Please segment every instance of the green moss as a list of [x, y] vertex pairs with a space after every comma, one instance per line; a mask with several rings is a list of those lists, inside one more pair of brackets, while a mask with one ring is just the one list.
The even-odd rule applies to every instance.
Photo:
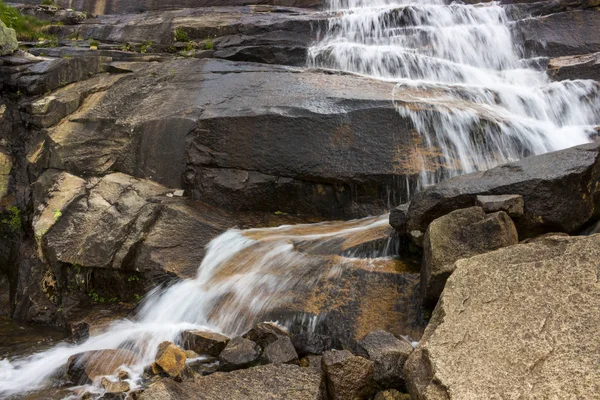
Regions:
[[15, 8], [4, 4], [4, 1], [0, 0], [0, 19], [7, 27], [15, 29], [18, 40], [36, 40], [47, 35], [42, 32], [44, 28], [50, 25], [50, 22], [43, 21], [31, 16], [24, 16]]
[[208, 39], [204, 41], [204, 49], [207, 50], [213, 50], [214, 48], [214, 43], [209, 39]]
[[21, 213], [18, 207], [12, 206], [7, 209], [7, 213], [3, 219], [1, 220], [2, 224], [7, 225], [9, 229], [13, 232], [18, 232], [21, 228], [22, 224], [21, 217]]
[[189, 42], [189, 35], [183, 29], [179, 28], [177, 28], [174, 33], [175, 41], [180, 42]]

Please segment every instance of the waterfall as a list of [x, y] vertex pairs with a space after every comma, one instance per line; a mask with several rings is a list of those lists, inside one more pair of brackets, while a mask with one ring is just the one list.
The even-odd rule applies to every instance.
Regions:
[[513, 39], [511, 31], [514, 27], [503, 8], [494, 2], [476, 5], [448, 4], [441, 0], [408, 1], [396, 0], [330, 0], [329, 10], [332, 14], [326, 36], [309, 50], [309, 66], [347, 71], [379, 79], [397, 82], [394, 96], [398, 112], [411, 120], [418, 134], [413, 151], [403, 155], [407, 175], [418, 173], [420, 188], [458, 174], [482, 170], [527, 156], [561, 149], [589, 142], [595, 126], [600, 124], [600, 86], [594, 81], [584, 80], [551, 82], [545, 71], [534, 68], [532, 61], [521, 59], [522, 50]]
[[[598, 84], [590, 81], [551, 82], [545, 73], [520, 57], [521, 51], [511, 36], [511, 24], [502, 7], [493, 2], [480, 5], [447, 4], [440, 0], [406, 2], [398, 0], [330, 0], [329, 10], [332, 15], [326, 36], [309, 50], [309, 66], [335, 69], [395, 82], [394, 100], [399, 113], [412, 121], [417, 135], [412, 153], [402, 154], [423, 187], [456, 174], [490, 168], [496, 164], [588, 142], [594, 125], [600, 125], [600, 100]], [[384, 261], [393, 251], [387, 246], [361, 255], [360, 244], [375, 233], [388, 228], [388, 215], [354, 221], [244, 230], [232, 229], [211, 242], [195, 279], [180, 281], [167, 288], [154, 290], [147, 295], [134, 319], [115, 322], [105, 333], [90, 338], [80, 345], [63, 344], [23, 359], [0, 361], [0, 398], [44, 387], [71, 355], [84, 351], [117, 348], [142, 341], [142, 359], [133, 369], [133, 376], [139, 376], [144, 366], [153, 361], [157, 345], [164, 340], [178, 341], [180, 333], [187, 329], [207, 329], [231, 335], [240, 334], [259, 318], [283, 303], [292, 301], [299, 288], [312, 286], [316, 280], [338, 273], [342, 262], [372, 262], [358, 257], [364, 256]]]

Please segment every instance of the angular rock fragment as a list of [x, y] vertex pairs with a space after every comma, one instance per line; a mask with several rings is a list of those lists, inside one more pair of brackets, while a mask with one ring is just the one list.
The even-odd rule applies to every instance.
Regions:
[[283, 364], [299, 364], [298, 355], [289, 337], [287, 336], [283, 336], [265, 346], [263, 350], [262, 358], [264, 363]]
[[184, 331], [182, 335], [183, 348], [191, 350], [200, 355], [207, 355], [215, 357], [218, 357], [221, 352], [226, 346], [230, 339], [223, 335], [213, 332], [197, 330], [190, 331]]
[[355, 356], [350, 352], [346, 350], [338, 351], [334, 350], [323, 353], [322, 364], [326, 375], [328, 392], [331, 400], [336, 400], [359, 399], [366, 398], [373, 394], [375, 386], [373, 379], [374, 377], [374, 362], [359, 356]]
[[172, 377], [176, 377], [181, 374], [185, 367], [186, 356], [184, 351], [173, 343], [165, 341], [158, 346], [155, 362], [160, 368], [163, 371]]
[[365, 354], [366, 358], [374, 362], [374, 379], [380, 388], [403, 388], [405, 383], [402, 369], [407, 358], [412, 353], [414, 349], [407, 341], [399, 339], [387, 332], [383, 331], [375, 331], [365, 336], [358, 344], [359, 349]]
[[229, 371], [248, 367], [257, 362], [261, 352], [261, 348], [254, 341], [240, 337], [238, 337], [231, 340], [220, 354], [219, 359], [222, 364], [220, 367], [222, 370]]
[[497, 195], [485, 196], [477, 196], [477, 202], [483, 209], [487, 213], [492, 213], [502, 211], [506, 212], [511, 217], [521, 217], [524, 213], [524, 202], [522, 196], [518, 195]]
[[487, 215], [481, 207], [473, 207], [454, 211], [432, 222], [427, 231], [424, 242], [424, 254], [421, 275], [421, 289], [424, 301], [430, 304], [435, 304], [444, 287], [446, 280], [453, 270], [455, 261], [491, 251], [518, 243], [518, 235], [514, 223], [507, 214], [503, 211]]

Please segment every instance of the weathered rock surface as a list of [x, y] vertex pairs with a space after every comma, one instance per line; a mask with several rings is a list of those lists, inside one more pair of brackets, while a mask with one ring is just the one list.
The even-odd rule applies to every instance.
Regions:
[[261, 353], [261, 348], [254, 342], [244, 338], [238, 337], [231, 340], [220, 354], [219, 359], [222, 364], [220, 368], [225, 371], [230, 371], [249, 367], [258, 362], [258, 359]]
[[[212, 57], [241, 61], [304, 66], [308, 47], [316, 40], [320, 27], [325, 25], [327, 16], [323, 13], [295, 8], [264, 6], [251, 7], [231, 7], [187, 8], [170, 11], [159, 11], [121, 15], [108, 15], [89, 20], [75, 27], [67, 26], [56, 29], [61, 37], [69, 37], [75, 33], [85, 39], [93, 39], [103, 42], [117, 44], [128, 43], [132, 46], [144, 45], [145, 51], [149, 42], [151, 51], [173, 52], [186, 49], [191, 50], [188, 54], [194, 54], [193, 49], [213, 49]], [[181, 35], [176, 42], [175, 34], [176, 30]]]
[[[63, 8], [70, 8], [95, 15], [112, 14], [138, 13], [146, 11], [161, 11], [197, 7], [241, 6], [260, 4], [277, 6], [317, 8], [323, 4], [321, 0], [173, 0], [165, 1], [143, 0], [57, 0], [53, 3]], [[39, 1], [35, 0], [20, 0], [20, 3], [26, 3], [40, 5]]]
[[548, 69], [551, 76], [556, 80], [592, 79], [600, 82], [600, 52], [590, 54], [570, 56], [559, 57], [549, 60]]
[[421, 271], [421, 290], [425, 303], [435, 304], [444, 287], [446, 280], [454, 270], [454, 262], [462, 258], [466, 258], [519, 243], [517, 231], [513, 222], [507, 214], [502, 211], [487, 215], [481, 207], [472, 207], [454, 211], [433, 221], [429, 226], [425, 236], [423, 248], [424, 252], [423, 263]]
[[120, 380], [114, 380], [106, 378], [102, 378], [101, 383], [105, 390], [109, 394], [114, 394], [128, 392], [130, 389], [130, 385], [128, 382]]
[[593, 399], [600, 390], [600, 371], [597, 364], [600, 343], [597, 339], [597, 327], [600, 323], [600, 288], [598, 284], [600, 252], [600, 234], [588, 237], [551, 237], [542, 241], [514, 246], [456, 262], [456, 269], [448, 282], [424, 336], [418, 347], [404, 366], [410, 391], [414, 399], [479, 398], [512, 397]]
[[282, 400], [322, 400], [320, 388], [323, 379], [322, 375], [309, 369], [291, 365], [277, 365], [271, 364], [227, 373], [217, 373], [178, 384], [170, 380], [164, 379], [153, 385], [141, 395], [141, 400], [169, 400], [192, 399], [221, 400], [261, 400], [265, 399]]
[[184, 185], [195, 197], [229, 209], [245, 210], [297, 212], [333, 216], [359, 216], [383, 211], [387, 200], [389, 186], [402, 171], [395, 165], [398, 149], [410, 145], [410, 136], [397, 133], [409, 129], [410, 123], [397, 113], [391, 101], [393, 84], [347, 75], [336, 75], [279, 67], [221, 61], [180, 59], [158, 64], [149, 64], [119, 80], [106, 90], [89, 95], [78, 110], [66, 120], [50, 129], [38, 164], [67, 170], [76, 174], [104, 174], [112, 170], [155, 181], [166, 186], [176, 188]]
[[268, 322], [259, 322], [243, 335], [243, 337], [252, 341], [256, 343], [263, 348], [272, 343], [283, 337], [289, 337], [289, 332], [283, 328], [274, 323]]
[[511, 217], [521, 217], [524, 213], [524, 202], [522, 196], [518, 195], [497, 195], [495, 196], [477, 196], [477, 202], [483, 209], [487, 213], [493, 213], [503, 211]]
[[135, 364], [138, 360], [138, 356], [133, 352], [126, 350], [99, 350], [95, 351], [90, 351], [76, 354], [70, 357], [67, 363], [67, 374], [74, 384], [86, 384], [101, 376], [114, 374], [122, 366], [129, 366]]
[[363, 353], [365, 357], [374, 362], [374, 379], [378, 386], [383, 389], [388, 388], [399, 388], [404, 387], [405, 379], [403, 372], [404, 363], [408, 357], [414, 350], [411, 344], [404, 340], [401, 340], [389, 333], [384, 331], [375, 331], [365, 336], [358, 344], [359, 350]]
[[230, 339], [223, 335], [213, 332], [197, 330], [183, 332], [182, 337], [184, 348], [191, 350], [200, 355], [207, 355], [215, 357], [218, 357], [219, 355], [226, 346]]
[[172, 342], [164, 341], [158, 347], [155, 362], [161, 369], [163, 371], [172, 377], [176, 377], [181, 374], [185, 367], [186, 356], [184, 351], [173, 343]]
[[322, 363], [327, 379], [327, 388], [330, 400], [346, 400], [350, 399], [355, 400], [367, 398], [374, 393], [374, 362], [359, 356], [355, 356], [350, 352], [346, 350], [339, 351], [333, 350], [323, 354]]
[[405, 203], [391, 210], [389, 220], [392, 227], [401, 235], [405, 235], [407, 231], [408, 213], [409, 208], [411, 203]]
[[374, 400], [411, 400], [411, 398], [409, 394], [399, 392], [399, 391], [394, 389], [390, 389], [390, 390], [383, 391], [378, 393], [377, 394], [374, 398]]
[[555, 13], [537, 18], [525, 19], [516, 23], [515, 34], [524, 45], [527, 52], [540, 56], [554, 57], [592, 53], [600, 51], [600, 14], [600, 10], [590, 9]]
[[12, 53], [18, 49], [18, 44], [15, 30], [7, 27], [1, 20], [0, 23], [0, 57]]
[[262, 357], [264, 363], [271, 364], [298, 364], [299, 362], [298, 355], [290, 338], [286, 336], [280, 338], [264, 347]]
[[409, 220], [407, 230], [424, 232], [431, 221], [457, 209], [474, 206], [478, 195], [520, 194], [525, 202], [525, 215], [515, 221], [521, 240], [526, 238], [549, 232], [559, 232], [574, 233], [600, 214], [600, 143], [594, 143], [538, 156], [529, 157], [520, 161], [500, 166], [487, 171], [470, 174], [451, 179], [427, 189], [415, 196], [409, 210]]

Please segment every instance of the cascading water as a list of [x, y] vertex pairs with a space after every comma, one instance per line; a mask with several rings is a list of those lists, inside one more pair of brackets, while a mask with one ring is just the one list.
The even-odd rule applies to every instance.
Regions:
[[[142, 352], [138, 363], [131, 367], [131, 376], [141, 376], [144, 367], [154, 361], [157, 345], [166, 340], [177, 342], [182, 331], [190, 329], [203, 329], [223, 333], [231, 336], [245, 332], [258, 318], [279, 305], [292, 301], [295, 294], [313, 286], [318, 279], [335, 279], [343, 263], [366, 264], [373, 262], [380, 266], [388, 260], [393, 262], [386, 252], [395, 252], [387, 246], [376, 252], [367, 250], [361, 254], [361, 245], [386, 237], [391, 233], [387, 215], [353, 221], [287, 226], [273, 228], [241, 230], [232, 229], [212, 241], [207, 247], [207, 252], [195, 279], [181, 281], [165, 289], [156, 289], [148, 294], [135, 319], [118, 321], [104, 333], [90, 338], [81, 345], [64, 344], [24, 359], [0, 361], [0, 397], [14, 395], [41, 388], [51, 383], [53, 376], [66, 362], [70, 356], [84, 351], [123, 348]], [[307, 321], [306, 331], [314, 327], [314, 321]], [[132, 388], [137, 387], [135, 378], [130, 381]], [[375, 256], [377, 261], [359, 257]]]
[[395, 92], [397, 108], [402, 115], [411, 119], [422, 140], [415, 147], [415, 169], [420, 171], [420, 186], [427, 186], [453, 175], [488, 169], [493, 166], [527, 156], [561, 149], [588, 142], [594, 131], [593, 127], [600, 124], [600, 87], [596, 82], [583, 80], [559, 82], [551, 82], [545, 72], [532, 67], [530, 62], [519, 57], [522, 52], [511, 36], [511, 25], [504, 8], [495, 3], [475, 5], [449, 4], [442, 0], [407, 1], [397, 0], [330, 0], [330, 11], [335, 15], [330, 20], [328, 32], [324, 39], [309, 50], [309, 66], [331, 68], [398, 82]]
[[[398, 82], [395, 95], [398, 112], [411, 119], [422, 140], [415, 148], [421, 185], [427, 185], [454, 174], [488, 168], [499, 163], [587, 142], [593, 125], [600, 125], [600, 99], [598, 85], [590, 81], [550, 82], [546, 74], [531, 67], [519, 57], [519, 49], [511, 37], [510, 23], [503, 9], [493, 2], [477, 6], [457, 4], [446, 5], [443, 1], [404, 2], [399, 0], [331, 0], [332, 17], [326, 37], [309, 51], [310, 66], [337, 69]], [[88, 350], [111, 349], [134, 345], [142, 352], [140, 361], [132, 367], [132, 377], [141, 374], [143, 366], [153, 361], [156, 345], [165, 340], [177, 341], [182, 330], [197, 328], [213, 330], [230, 335], [239, 334], [259, 317], [283, 303], [292, 301], [295, 292], [326, 276], [336, 276], [343, 262], [361, 263], [374, 261], [355, 259], [362, 243], [366, 243], [388, 226], [388, 215], [355, 221], [240, 231], [232, 229], [211, 242], [196, 279], [179, 282], [164, 290], [156, 289], [147, 296], [135, 319], [118, 321], [104, 333], [90, 338], [81, 345], [62, 345], [24, 359], [0, 361], [0, 396], [9, 396], [44, 387], [71, 355]], [[384, 263], [390, 249], [370, 249], [367, 255]], [[329, 257], [323, 257], [323, 248], [328, 248]]]

